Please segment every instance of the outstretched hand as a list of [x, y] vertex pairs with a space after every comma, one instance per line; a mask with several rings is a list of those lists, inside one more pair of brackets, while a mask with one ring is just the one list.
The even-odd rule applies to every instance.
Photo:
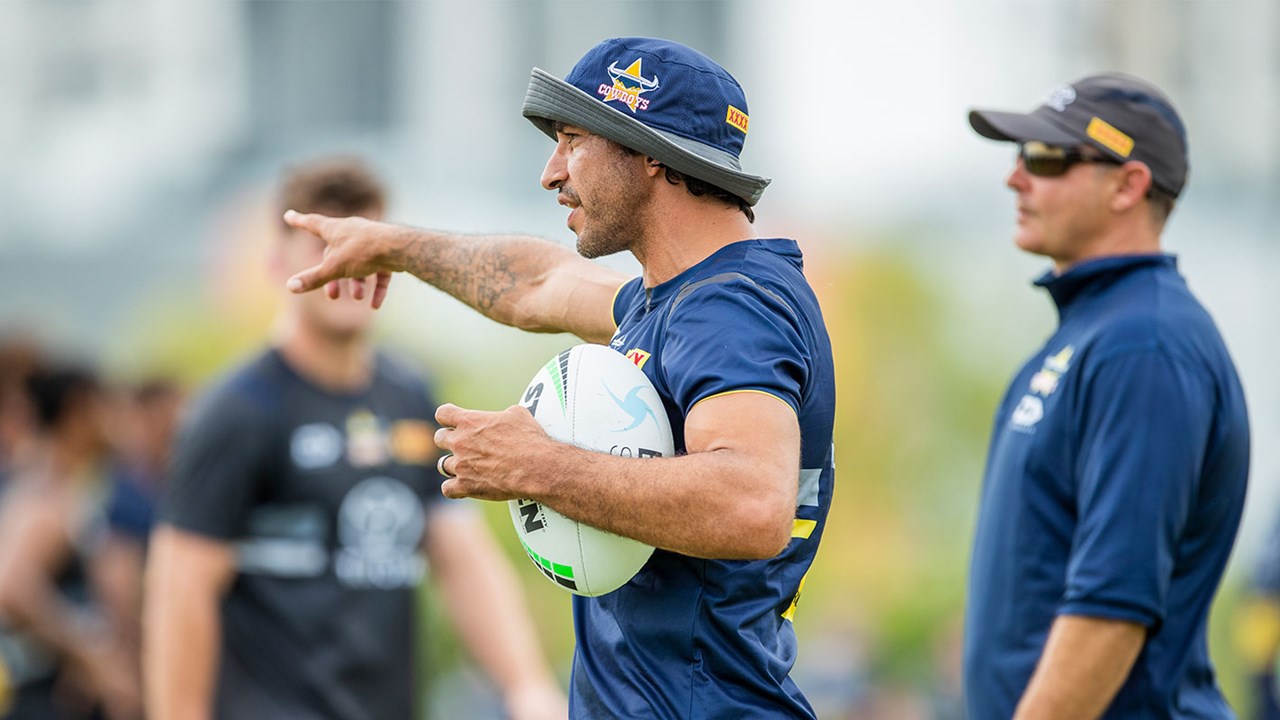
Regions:
[[369, 276], [375, 276], [371, 304], [375, 309], [381, 306], [387, 294], [393, 268], [389, 267], [383, 256], [385, 243], [381, 242], [390, 231], [391, 225], [358, 217], [335, 218], [319, 214], [303, 214], [289, 209], [284, 215], [284, 223], [309, 232], [326, 242], [326, 249], [321, 263], [296, 274], [287, 281], [286, 288], [295, 293], [309, 292], [323, 286], [329, 297], [335, 299], [347, 291], [356, 301], [365, 298]]

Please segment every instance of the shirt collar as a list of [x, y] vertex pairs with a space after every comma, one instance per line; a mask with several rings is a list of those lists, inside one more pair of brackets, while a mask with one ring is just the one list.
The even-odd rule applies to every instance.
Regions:
[[1034, 281], [1035, 285], [1046, 289], [1061, 312], [1087, 289], [1106, 283], [1140, 268], [1155, 266], [1177, 269], [1176, 256], [1169, 254], [1150, 254], [1101, 257], [1084, 261], [1073, 266], [1060, 275], [1051, 270]]
[[732, 243], [718, 249], [706, 258], [668, 280], [653, 287], [645, 289], [650, 303], [655, 303], [678, 291], [691, 279], [722, 257], [734, 252], [742, 252], [745, 245], [752, 244], [789, 259], [803, 268], [802, 254], [797, 242], [789, 238], [753, 238]]

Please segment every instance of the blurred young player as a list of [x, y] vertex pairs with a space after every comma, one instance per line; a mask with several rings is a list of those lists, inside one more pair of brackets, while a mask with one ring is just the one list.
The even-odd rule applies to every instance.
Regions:
[[[145, 620], [148, 712], [166, 720], [272, 718], [385, 719], [415, 717], [415, 591], [429, 568], [444, 594], [462, 639], [497, 684], [511, 718], [564, 717], [564, 699], [547, 669], [511, 569], [473, 509], [441, 497], [432, 438], [435, 407], [421, 378], [373, 350], [370, 340], [371, 311], [367, 303], [329, 300], [318, 295], [287, 297], [272, 346], [221, 381], [203, 397], [182, 431], [170, 485], [150, 551]], [[384, 210], [383, 187], [362, 164], [334, 159], [297, 169], [284, 181], [281, 206], [377, 218]], [[309, 233], [282, 227], [271, 254], [271, 271], [279, 280], [320, 261], [324, 244]]]

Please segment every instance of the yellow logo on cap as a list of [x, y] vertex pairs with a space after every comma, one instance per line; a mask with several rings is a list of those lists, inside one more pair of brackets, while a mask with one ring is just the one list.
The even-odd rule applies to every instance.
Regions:
[[1134, 147], [1134, 140], [1126, 134], [1100, 118], [1093, 117], [1086, 130], [1087, 136], [1123, 157], [1128, 157]]
[[749, 118], [747, 114], [729, 104], [727, 111], [726, 118], [727, 123], [741, 131], [745, 135], [748, 131]]

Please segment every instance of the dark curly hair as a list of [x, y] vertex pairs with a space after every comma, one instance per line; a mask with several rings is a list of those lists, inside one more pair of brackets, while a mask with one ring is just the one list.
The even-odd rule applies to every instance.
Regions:
[[[664, 163], [659, 162], [665, 173], [665, 179], [672, 185], [684, 184], [688, 192], [695, 197], [710, 197], [736, 208], [744, 214], [750, 223], [754, 223], [755, 217], [754, 211], [750, 204], [744, 199], [711, 183], [695, 178], [672, 168]], [[639, 156], [645, 154], [610, 140], [628, 156]]]

